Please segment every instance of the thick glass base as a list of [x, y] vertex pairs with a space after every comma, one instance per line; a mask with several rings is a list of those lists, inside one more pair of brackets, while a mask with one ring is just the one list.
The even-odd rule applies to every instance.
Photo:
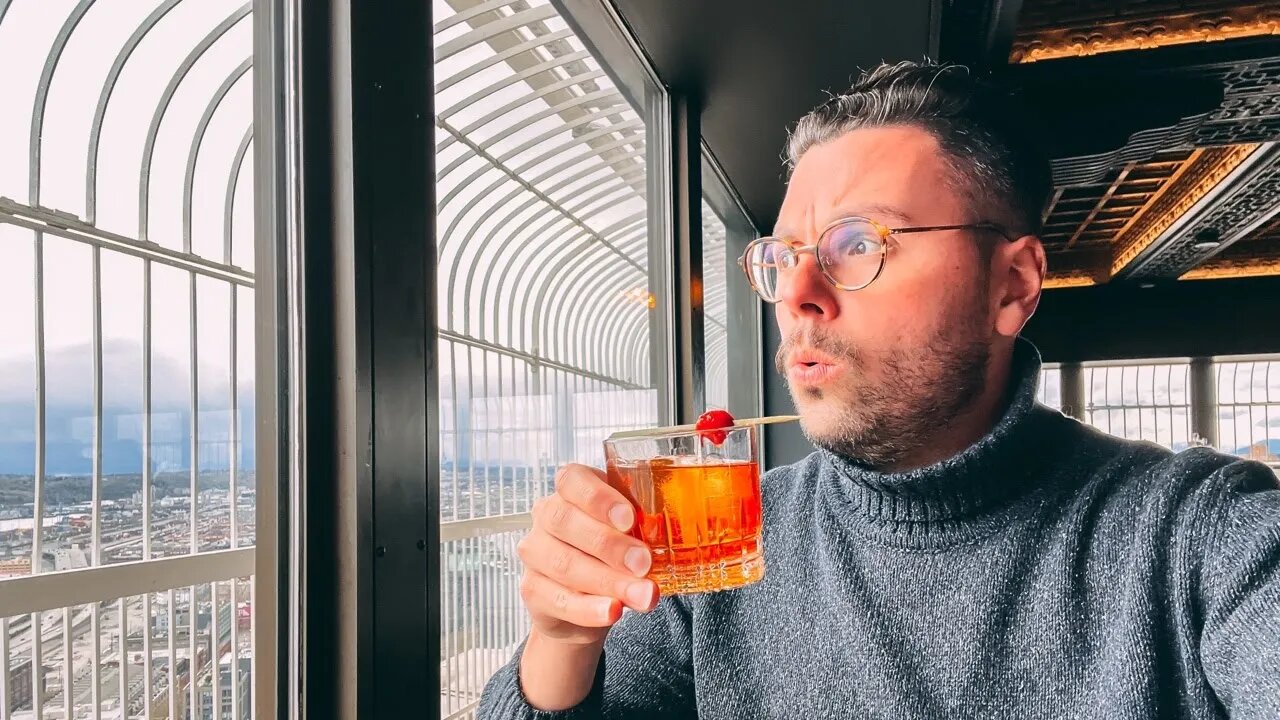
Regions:
[[661, 595], [721, 591], [749, 585], [763, 579], [765, 571], [764, 560], [759, 552], [750, 556], [732, 561], [702, 565], [687, 565], [683, 566], [669, 565], [657, 568], [650, 573], [649, 577], [657, 583]]

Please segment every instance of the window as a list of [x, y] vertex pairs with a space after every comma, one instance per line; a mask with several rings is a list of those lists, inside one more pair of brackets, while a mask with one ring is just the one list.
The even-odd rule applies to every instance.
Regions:
[[1047, 365], [1042, 368], [1037, 395], [1038, 402], [1052, 408], [1061, 409], [1062, 405], [1062, 390], [1061, 385], [1062, 375], [1061, 368]]
[[727, 282], [737, 280], [728, 272], [727, 231], [724, 223], [704, 199], [701, 206], [703, 253], [703, 269], [704, 335], [706, 407], [726, 409], [729, 403]]
[[705, 398], [707, 407], [727, 409], [736, 417], [755, 417], [762, 413], [762, 369], [761, 302], [746, 282], [737, 262], [746, 247], [757, 235], [756, 229], [740, 206], [710, 155], [704, 154], [702, 165], [703, 198], [701, 205], [703, 255], [702, 259]]
[[552, 490], [554, 469], [569, 461], [603, 465], [602, 441], [612, 431], [659, 424], [669, 418], [662, 373], [669, 360], [666, 246], [649, 219], [664, 185], [648, 160], [661, 94], [657, 87], [625, 86], [546, 0], [491, 4], [482, 13], [438, 0], [435, 11], [438, 286], [441, 427], [442, 717], [471, 717], [485, 681], [510, 655], [529, 627], [518, 593], [519, 565], [514, 546], [528, 526], [531, 503]]
[[1191, 445], [1189, 362], [1170, 362], [1148, 364], [1086, 364], [1083, 369], [1086, 398], [1086, 421], [1105, 432], [1124, 438], [1150, 441], [1179, 451]]
[[1280, 466], [1280, 360], [1257, 360], [1253, 361], [1230, 361], [1217, 364], [1218, 447], [1223, 451]]
[[[255, 523], [252, 53], [253, 17], [242, 0], [190, 0], [137, 3], [52, 3], [20, 0], [0, 3], [0, 63], [6, 70], [5, 110], [0, 115], [0, 385], [0, 608], [0, 663], [3, 716], [151, 718], [214, 717], [201, 708], [241, 707], [224, 718], [249, 717]], [[32, 576], [72, 571], [46, 580], [35, 594]]]

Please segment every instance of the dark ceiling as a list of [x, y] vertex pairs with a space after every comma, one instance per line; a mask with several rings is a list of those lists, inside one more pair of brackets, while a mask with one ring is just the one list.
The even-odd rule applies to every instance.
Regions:
[[824, 92], [846, 89], [862, 67], [876, 65], [882, 58], [903, 59], [923, 57], [929, 53], [931, 0], [835, 2], [828, 0], [614, 0], [617, 7], [666, 84], [699, 96], [703, 104], [702, 125], [704, 139], [756, 220], [766, 228], [772, 226], [786, 185], [783, 152], [788, 127], [825, 98]]
[[673, 91], [702, 99], [702, 137], [762, 230], [770, 230], [785, 192], [785, 168], [781, 159], [788, 127], [830, 92], [845, 88], [861, 69], [885, 61], [933, 57], [993, 73], [1021, 93], [1035, 112], [1030, 124], [1037, 129], [1054, 166], [1055, 196], [1045, 216], [1050, 288], [1121, 282], [1138, 284], [1280, 274], [1280, 243], [1274, 230], [1280, 220], [1280, 2], [1217, 0], [740, 0], [612, 0], [663, 80]]

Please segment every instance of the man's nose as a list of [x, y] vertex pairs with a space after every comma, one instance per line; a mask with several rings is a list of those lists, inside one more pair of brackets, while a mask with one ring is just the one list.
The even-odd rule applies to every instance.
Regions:
[[825, 320], [833, 320], [838, 314], [838, 305], [834, 293], [836, 289], [825, 277], [817, 260], [813, 253], [797, 254], [795, 265], [788, 269], [780, 270], [778, 282], [779, 305], [795, 317], [813, 317], [820, 316]]

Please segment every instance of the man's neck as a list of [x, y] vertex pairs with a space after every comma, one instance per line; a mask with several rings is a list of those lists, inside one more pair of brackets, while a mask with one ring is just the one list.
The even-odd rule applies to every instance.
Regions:
[[984, 390], [966, 409], [952, 418], [936, 425], [933, 433], [898, 460], [875, 469], [885, 472], [902, 472], [932, 465], [958, 454], [989, 433], [1002, 416], [1010, 400], [1010, 383], [1012, 352], [993, 353], [987, 370]]

